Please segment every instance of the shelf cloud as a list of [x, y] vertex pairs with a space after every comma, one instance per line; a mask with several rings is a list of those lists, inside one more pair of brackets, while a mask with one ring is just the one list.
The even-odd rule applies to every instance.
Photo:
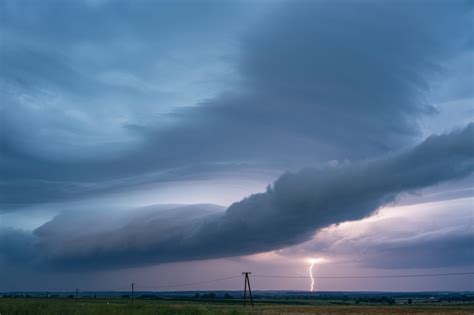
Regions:
[[[219, 171], [240, 170], [255, 164], [280, 171], [290, 168], [294, 170], [331, 160], [360, 160], [399, 150], [415, 144], [420, 138], [419, 118], [437, 114], [428, 99], [434, 85], [445, 72], [444, 63], [469, 49], [469, 39], [464, 34], [470, 20], [463, 2], [434, 1], [428, 7], [422, 0], [406, 3], [366, 1], [360, 2], [298, 1], [277, 5], [250, 31], [238, 35], [238, 51], [233, 52], [230, 64], [237, 78], [210, 97], [170, 108], [162, 93], [144, 92], [136, 89], [137, 82], [145, 81], [157, 88], [164, 83], [155, 79], [149, 65], [158, 63], [156, 55], [166, 54], [170, 48], [154, 40], [154, 30], [160, 30], [163, 43], [169, 43], [181, 29], [163, 27], [163, 13], [155, 18], [150, 12], [164, 12], [155, 1], [126, 9], [126, 2], [120, 1], [114, 9], [107, 12], [110, 2], [96, 8], [78, 3], [66, 10], [65, 15], [92, 21], [101, 27], [93, 31], [88, 28], [57, 28], [65, 21], [45, 9], [30, 12], [44, 29], [38, 36], [53, 48], [58, 41], [65, 40], [64, 48], [69, 54], [68, 58], [25, 38], [19, 43], [12, 34], [23, 34], [25, 26], [20, 21], [24, 13], [13, 4], [8, 5], [6, 47], [1, 52], [7, 71], [1, 75], [7, 91], [2, 109], [2, 156], [0, 164], [3, 212], [27, 205], [84, 198], [93, 195], [136, 188], [143, 184], [187, 179], [196, 176], [209, 176]], [[146, 29], [128, 28], [133, 41], [151, 44], [115, 55], [106, 78], [113, 78], [121, 84], [104, 84], [104, 73], [109, 67], [96, 64], [107, 51], [98, 43], [104, 36], [111, 47], [119, 46], [124, 39], [121, 32], [110, 26], [123, 23], [120, 10], [133, 12], [127, 23]], [[190, 6], [206, 16], [212, 13], [210, 37], [220, 39], [222, 35], [215, 23], [222, 23], [224, 12], [240, 12], [238, 2], [211, 10], [212, 2], [202, 6]], [[198, 40], [207, 43], [206, 30], [192, 24], [183, 30], [191, 46]], [[95, 34], [79, 52], [69, 40], [72, 35], [82, 38]], [[181, 19], [186, 19], [188, 13], [168, 2], [166, 9]], [[229, 23], [239, 21], [233, 14], [228, 17]], [[158, 110], [144, 117], [141, 113]], [[234, 30], [234, 23], [225, 26]], [[83, 75], [76, 68], [88, 72]]]
[[[138, 266], [160, 263], [244, 255], [283, 248], [309, 240], [315, 232], [330, 225], [366, 217], [374, 213], [378, 208], [391, 202], [401, 193], [413, 191], [447, 181], [464, 177], [474, 172], [474, 124], [470, 124], [465, 129], [440, 136], [432, 136], [413, 148], [401, 153], [374, 160], [319, 169], [311, 168], [294, 173], [287, 173], [278, 178], [266, 192], [255, 194], [233, 204], [224, 211], [222, 207], [211, 205], [158, 205], [126, 212], [113, 217], [95, 212], [75, 214], [64, 212], [37, 229], [29, 238], [17, 237], [11, 240], [28, 244], [28, 254], [37, 249], [38, 256], [34, 256], [34, 261], [64, 268], [112, 268]], [[19, 257], [22, 248], [21, 244], [1, 252], [5, 259]], [[6, 245], [12, 242], [2, 241]]]
[[[336, 224], [368, 218], [385, 206], [397, 204], [399, 196], [418, 191], [440, 192], [433, 199], [471, 196], [474, 165], [474, 140], [472, 72], [474, 43], [471, 32], [474, 14], [473, 1], [455, 0], [410, 1], [342, 0], [249, 1], [245, 0], [117, 1], [1, 0], [0, 98], [0, 278], [10, 278], [0, 284], [0, 291], [42, 286], [38, 277], [57, 276], [58, 289], [68, 288], [68, 280], [90, 275], [78, 288], [100, 284], [95, 272], [114, 284], [109, 272], [130, 274], [130, 282], [139, 282], [132, 273], [165, 266], [175, 271], [185, 265], [172, 263], [210, 259], [243, 263], [239, 256], [296, 249], [311, 241], [313, 248], [346, 255], [350, 244], [315, 243], [314, 234]], [[461, 232], [461, 213], [454, 214], [459, 219], [446, 231], [408, 241], [397, 231], [382, 245], [373, 240], [382, 238], [384, 230], [366, 239], [378, 253], [358, 268], [463, 267], [473, 261], [466, 249], [473, 234]], [[450, 253], [450, 257], [429, 265], [435, 251]], [[410, 260], [409, 255], [420, 252], [426, 259]], [[209, 277], [217, 275], [219, 269], [209, 267]]]

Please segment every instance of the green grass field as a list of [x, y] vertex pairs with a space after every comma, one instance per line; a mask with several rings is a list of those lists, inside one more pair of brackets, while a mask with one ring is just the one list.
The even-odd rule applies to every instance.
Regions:
[[2, 298], [0, 302], [0, 315], [40, 315], [51, 314], [64, 315], [89, 314], [93, 315], [104, 314], [117, 315], [174, 314], [361, 314], [440, 314], [457, 314], [470, 315], [474, 314], [474, 304], [431, 305], [429, 304], [397, 305], [388, 306], [384, 305], [327, 305], [321, 304], [305, 305], [273, 303], [269, 301], [255, 303], [255, 307], [244, 307], [235, 300], [231, 303], [198, 301], [194, 302], [153, 300], [138, 300], [132, 305], [129, 300], [113, 299], [82, 299], [77, 301], [66, 299], [16, 299]]

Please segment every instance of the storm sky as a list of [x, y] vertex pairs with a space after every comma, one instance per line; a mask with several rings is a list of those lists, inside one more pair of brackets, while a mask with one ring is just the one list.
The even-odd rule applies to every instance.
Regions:
[[[241, 289], [240, 277], [197, 285], [172, 286], [233, 276], [249, 270], [258, 275], [308, 276], [308, 259], [317, 259], [315, 274], [321, 276], [352, 276], [466, 272], [474, 270], [474, 174], [474, 70], [473, 5], [471, 1], [368, 1], [278, 0], [270, 1], [166, 0], [150, 1], [100, 0], [66, 1], [0, 0], [0, 291], [25, 290], [124, 290], [134, 281], [138, 290], [196, 290]], [[473, 275], [416, 279], [323, 279], [316, 281], [316, 290], [474, 290]], [[251, 284], [254, 289], [309, 290], [309, 280], [254, 277]]]

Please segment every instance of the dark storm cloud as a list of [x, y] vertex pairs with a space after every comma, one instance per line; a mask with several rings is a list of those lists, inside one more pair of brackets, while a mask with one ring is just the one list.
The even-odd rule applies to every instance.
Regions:
[[0, 265], [23, 264], [27, 264], [36, 263], [35, 259], [39, 258], [34, 245], [35, 239], [33, 235], [29, 232], [8, 228], [0, 228]]
[[[443, 71], [441, 64], [465, 49], [465, 31], [472, 8], [463, 2], [434, 1], [428, 6], [423, 1], [403, 2], [304, 1], [286, 2], [251, 28], [240, 40], [232, 87], [226, 87], [225, 92], [192, 108], [173, 109], [165, 104], [168, 99], [161, 93], [151, 93], [148, 83], [162, 84], [167, 76], [150, 65], [150, 60], [200, 47], [223, 38], [219, 25], [233, 27], [239, 23], [229, 18], [230, 12], [238, 11], [226, 4], [192, 2], [180, 7], [169, 2], [144, 2], [136, 6], [121, 1], [91, 5], [72, 3], [61, 5], [61, 15], [55, 14], [56, 1], [47, 5], [31, 2], [20, 7], [13, 2], [4, 2], [2, 60], [7, 61], [2, 77], [5, 101], [1, 108], [2, 124], [0, 165], [3, 209], [24, 204], [75, 198], [148, 182], [169, 180], [177, 168], [184, 171], [176, 179], [219, 170], [222, 166], [235, 170], [255, 164], [281, 169], [293, 169], [330, 160], [361, 159], [399, 149], [413, 143], [418, 134], [417, 118], [433, 112], [426, 99], [430, 92], [430, 84]], [[163, 106], [158, 119], [142, 121], [155, 106]], [[198, 66], [198, 60], [189, 59], [189, 65]], [[161, 81], [152, 81], [155, 75], [162, 77]], [[125, 115], [128, 121], [117, 124]], [[214, 51], [211, 44], [205, 51]]]
[[[130, 126], [141, 122], [141, 117], [153, 117], [172, 108], [173, 95], [185, 94], [189, 92], [166, 87], [167, 82], [174, 83], [172, 75], [175, 68], [186, 67], [188, 63], [210, 67], [209, 59], [222, 57], [226, 51], [205, 55], [195, 46], [199, 43], [211, 51], [220, 49], [220, 45], [227, 41], [221, 38], [233, 33], [236, 26], [235, 19], [244, 15], [241, 2], [235, 1], [218, 4], [214, 1], [149, 1], [137, 2], [132, 5], [127, 1], [98, 2], [26, 1], [3, 1], [1, 25], [2, 36], [0, 90], [2, 97], [0, 108], [1, 125], [0, 136], [1, 211], [26, 204], [74, 197], [78, 198], [86, 194], [101, 192], [112, 186], [117, 188], [142, 182], [150, 182], [151, 172], [155, 172], [156, 180], [178, 179], [189, 165], [176, 165], [170, 170], [170, 163], [163, 159], [153, 162], [146, 152], [136, 149], [143, 134]], [[183, 58], [183, 54], [189, 54], [189, 47], [195, 47], [191, 58]], [[200, 75], [211, 76], [208, 70]], [[213, 81], [212, 76], [201, 80]], [[135, 175], [144, 176], [139, 181]]]
[[[424, 114], [434, 113], [425, 99], [430, 91], [430, 84], [442, 71], [441, 62], [456, 52], [467, 39], [461, 35], [462, 25], [466, 20], [465, 7], [436, 2], [428, 8], [422, 3], [412, 2], [401, 5], [394, 3], [297, 1], [287, 5], [258, 26], [258, 31], [252, 32], [242, 40], [239, 69], [242, 79], [238, 89], [206, 102], [197, 108], [175, 111], [176, 120], [181, 122], [178, 128], [151, 131], [149, 138], [158, 146], [173, 147], [184, 156], [193, 156], [196, 160], [241, 159], [291, 160], [296, 165], [306, 165], [321, 160], [368, 157], [412, 144], [418, 133], [417, 119]], [[174, 144], [187, 142], [183, 148]], [[448, 33], [461, 36], [448, 37]]]
[[38, 260], [66, 268], [103, 268], [135, 266], [167, 262], [243, 255], [276, 249], [297, 244], [309, 240], [318, 229], [345, 221], [360, 219], [370, 215], [381, 206], [391, 202], [401, 193], [415, 190], [442, 182], [464, 177], [474, 172], [474, 124], [470, 124], [465, 129], [445, 135], [431, 137], [412, 149], [402, 153], [371, 161], [321, 169], [304, 169], [296, 173], [288, 173], [281, 176], [266, 192], [255, 194], [232, 205], [224, 212], [212, 205], [168, 206], [154, 206], [114, 216], [101, 212], [71, 214], [65, 212], [34, 231], [35, 245], [40, 250]]

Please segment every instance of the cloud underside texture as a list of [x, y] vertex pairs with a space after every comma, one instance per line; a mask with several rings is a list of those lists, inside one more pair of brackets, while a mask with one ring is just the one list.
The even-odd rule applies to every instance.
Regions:
[[[265, 192], [256, 194], [235, 203], [225, 210], [214, 205], [192, 205], [184, 206], [160, 205], [134, 210], [122, 215], [92, 212], [74, 213], [64, 212], [39, 228], [26, 240], [19, 238], [21, 242], [28, 243], [30, 260], [39, 263], [47, 263], [54, 267], [77, 268], [104, 268], [136, 266], [169, 262], [224, 257], [242, 255], [277, 249], [306, 241], [319, 229], [348, 220], [356, 220], [368, 216], [380, 207], [394, 200], [398, 194], [468, 176], [474, 169], [474, 124], [472, 123], [463, 130], [440, 136], [432, 136], [409, 151], [376, 160], [320, 169], [304, 169], [296, 173], [285, 173]], [[15, 245], [3, 250], [5, 255], [21, 256]], [[2, 240], [3, 245], [13, 243]]]
[[[154, 32], [160, 30], [172, 38], [181, 38], [159, 25], [164, 11], [154, 2], [128, 8], [126, 2], [119, 2], [120, 11], [137, 14], [126, 18], [117, 13], [107, 14], [107, 2], [102, 12], [92, 14], [89, 8], [76, 4], [67, 10], [67, 15], [92, 22], [85, 26], [71, 29], [57, 27], [64, 24], [64, 17], [48, 12], [34, 17], [42, 29], [36, 35], [50, 47], [62, 47], [68, 54], [70, 64], [60, 63], [64, 58], [54, 50], [40, 50], [26, 38], [18, 44], [17, 36], [37, 29], [32, 25], [25, 25], [24, 11], [6, 11], [8, 19], [5, 27], [15, 35], [5, 38], [7, 48], [0, 51], [8, 70], [0, 78], [6, 82], [5, 104], [1, 108], [3, 121], [0, 166], [2, 190], [0, 202], [12, 207], [95, 195], [113, 190], [127, 191], [142, 184], [186, 178], [228, 168], [236, 171], [248, 164], [280, 169], [294, 169], [334, 159], [364, 159], [412, 145], [419, 134], [418, 119], [434, 111], [427, 100], [433, 85], [445, 70], [441, 65], [464, 49], [466, 22], [471, 8], [463, 2], [434, 1], [428, 7], [422, 0], [407, 3], [367, 1], [295, 1], [284, 5], [260, 21], [238, 40], [238, 52], [232, 62], [237, 79], [211, 99], [167, 112], [157, 120], [143, 122], [137, 113], [154, 116], [149, 109], [163, 106], [156, 94], [138, 99], [133, 88], [132, 102], [123, 96], [124, 88], [94, 80], [105, 69], [76, 55], [76, 47], [64, 39], [88, 37], [87, 44], [106, 56], [117, 56], [109, 67], [149, 81], [153, 79], [152, 65], [162, 58]], [[143, 16], [137, 22], [146, 32], [130, 27], [131, 37], [145, 47], [132, 54], [122, 55], [121, 50], [108, 51], [104, 48], [123, 44], [123, 34], [108, 27], [128, 21], [132, 23], [137, 16]], [[104, 130], [121, 130], [95, 146], [86, 144], [91, 129], [100, 134]], [[105, 143], [118, 143], [129, 132], [140, 139], [134, 146], [120, 145], [104, 152]], [[125, 128], [104, 123], [120, 119], [124, 114], [129, 120]], [[63, 114], [75, 111], [87, 118], [87, 125]], [[91, 157], [85, 160], [70, 158], [88, 152]], [[70, 69], [90, 70], [82, 77]], [[199, 31], [194, 37], [205, 40]], [[61, 104], [60, 112], [55, 106], [56, 102]], [[67, 160], [62, 154], [69, 152]]]

